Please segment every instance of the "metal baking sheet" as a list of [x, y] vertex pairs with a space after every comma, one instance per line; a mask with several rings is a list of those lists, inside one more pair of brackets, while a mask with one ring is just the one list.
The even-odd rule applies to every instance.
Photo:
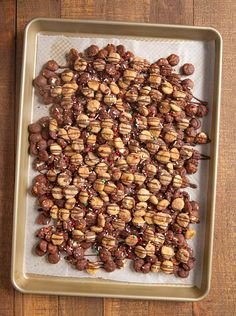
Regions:
[[[222, 43], [220, 35], [214, 29], [179, 26], [125, 23], [112, 22], [82, 21], [47, 19], [36, 19], [28, 24], [25, 34], [20, 107], [19, 128], [18, 150], [16, 174], [14, 224], [12, 263], [12, 281], [15, 287], [24, 292], [39, 293], [47, 293], [69, 295], [128, 297], [139, 298], [181, 300], [197, 300], [206, 295], [209, 289], [210, 283], [212, 248], [212, 240], [214, 217], [214, 212], [216, 177], [219, 118], [219, 110]], [[26, 222], [26, 201], [28, 185], [28, 166], [29, 158], [27, 152], [27, 126], [30, 122], [33, 103], [33, 94], [32, 81], [35, 72], [36, 62], [37, 39], [39, 34], [52, 35], [61, 35], [65, 38], [78, 37], [83, 36], [89, 38], [95, 37], [99, 38], [110, 37], [144, 39], [149, 40], [155, 38], [166, 40], [197, 40], [205, 44], [213, 41], [215, 50], [214, 55], [214, 85], [212, 93], [212, 122], [210, 132], [211, 143], [210, 148], [211, 159], [209, 169], [209, 177], [207, 194], [206, 223], [204, 230], [205, 235], [204, 258], [201, 272], [203, 277], [197, 285], [184, 284], [138, 283], [122, 282], [100, 279], [63, 277], [48, 275], [41, 275], [25, 272], [22, 254], [25, 250]]]

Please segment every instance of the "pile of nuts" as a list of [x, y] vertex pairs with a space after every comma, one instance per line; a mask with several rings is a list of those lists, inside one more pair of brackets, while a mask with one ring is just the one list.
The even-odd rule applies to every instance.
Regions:
[[[144, 58], [136, 57], [122, 45], [116, 46], [109, 44], [101, 50], [95, 45], [90, 45], [83, 54], [72, 48], [67, 56], [67, 64], [60, 67], [54, 59], [47, 62], [41, 72], [34, 80], [34, 85], [41, 96], [44, 104], [50, 104], [50, 116], [41, 118], [38, 122], [29, 125], [30, 154], [35, 157], [32, 167], [40, 173], [33, 180], [32, 193], [38, 199], [39, 211], [37, 223], [44, 226], [36, 233], [40, 240], [35, 249], [37, 256], [47, 255], [48, 263], [59, 263], [61, 253], [65, 255], [65, 259], [79, 270], [94, 274], [101, 268], [111, 272], [124, 266], [127, 259], [132, 259], [134, 271], [144, 273], [160, 271], [185, 278], [193, 267], [195, 259], [187, 241], [195, 236], [195, 230], [190, 228], [190, 224], [199, 223], [199, 204], [191, 199], [188, 193], [182, 190], [187, 187], [197, 188], [188, 178], [188, 174], [197, 173], [200, 159], [208, 159], [195, 149], [195, 144], [206, 144], [209, 140], [207, 134], [199, 130], [201, 126], [200, 119], [208, 113], [206, 103], [195, 98], [192, 93], [194, 82], [190, 79], [182, 79], [180, 74], [175, 73], [174, 68], [179, 62], [179, 57], [174, 54], [151, 63]], [[181, 68], [182, 75], [191, 75], [194, 71], [193, 64], [184, 64]], [[97, 252], [97, 261], [90, 260], [85, 252], [90, 248]]]

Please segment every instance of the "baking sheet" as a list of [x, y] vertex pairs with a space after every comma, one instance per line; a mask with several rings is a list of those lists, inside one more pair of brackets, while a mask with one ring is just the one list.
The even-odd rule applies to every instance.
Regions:
[[[37, 75], [46, 61], [50, 59], [55, 59], [61, 64], [65, 63], [65, 54], [73, 47], [81, 51], [93, 44], [103, 47], [110, 43], [117, 45], [121, 43], [125, 45], [127, 49], [133, 51], [135, 55], [143, 57], [152, 62], [161, 57], [165, 57], [172, 53], [178, 54], [181, 58], [180, 65], [188, 62], [193, 63], [196, 67], [196, 72], [190, 77], [195, 81], [194, 95], [199, 98], [209, 102], [209, 115], [203, 120], [202, 129], [210, 134], [211, 120], [212, 113], [211, 108], [213, 91], [214, 51], [214, 42], [208, 42], [185, 40], [177, 40], [128, 38], [120, 36], [115, 39], [107, 36], [102, 38], [96, 36], [88, 38], [82, 35], [70, 37], [40, 34], [37, 37], [37, 50], [35, 75]], [[144, 283], [172, 284], [195, 285], [200, 287], [202, 276], [202, 264], [204, 247], [205, 235], [208, 175], [209, 161], [202, 161], [198, 173], [190, 177], [191, 182], [199, 184], [196, 190], [188, 189], [192, 199], [200, 202], [200, 206], [201, 224], [191, 226], [197, 231], [197, 237], [188, 243], [191, 245], [197, 258], [195, 267], [191, 272], [188, 278], [183, 279], [161, 273], [140, 274], [133, 271], [129, 261], [124, 269], [108, 273], [102, 270], [95, 275], [88, 275], [87, 273], [78, 271], [75, 269], [63, 259], [58, 264], [54, 265], [47, 263], [45, 257], [38, 257], [33, 252], [33, 247], [38, 239], [34, 237], [35, 233], [40, 227], [35, 222], [38, 213], [36, 199], [27, 193], [27, 203], [26, 216], [27, 218], [25, 240], [24, 265], [24, 272], [42, 275], [73, 277], [101, 278], [120, 281]], [[41, 104], [38, 97], [34, 92], [32, 103], [32, 122], [43, 116], [48, 114], [48, 106]], [[28, 187], [31, 187], [32, 179], [37, 173], [32, 170], [32, 159], [30, 159], [28, 169]], [[203, 145], [198, 148], [203, 154], [209, 154], [210, 145]], [[177, 72], [179, 67], [175, 66]]]

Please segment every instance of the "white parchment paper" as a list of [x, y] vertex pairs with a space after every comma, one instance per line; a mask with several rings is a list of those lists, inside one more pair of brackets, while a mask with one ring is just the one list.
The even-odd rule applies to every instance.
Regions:
[[[161, 57], [165, 57], [172, 53], [178, 54], [181, 58], [180, 65], [188, 62], [193, 63], [196, 67], [196, 72], [190, 77], [195, 81], [194, 95], [199, 98], [209, 102], [209, 113], [207, 117], [203, 119], [202, 128], [210, 134], [212, 110], [212, 101], [214, 66], [214, 42], [208, 42], [185, 40], [173, 40], [157, 38], [153, 39], [139, 38], [129, 38], [121, 36], [115, 38], [102, 36], [104, 37], [100, 38], [96, 36], [89, 38], [80, 34], [76, 36], [65, 37], [65, 36], [39, 34], [37, 40], [37, 50], [35, 76], [39, 73], [44, 63], [50, 59], [55, 59], [61, 64], [65, 64], [65, 54], [73, 47], [81, 51], [92, 44], [96, 44], [100, 47], [105, 47], [108, 43], [119, 44], [124, 44], [127, 49], [132, 51], [136, 56], [140, 56], [145, 58], [152, 62]], [[198, 189], [188, 189], [191, 198], [200, 202], [201, 223], [197, 225], [192, 225], [197, 232], [196, 237], [188, 243], [193, 247], [194, 253], [197, 259], [195, 267], [191, 272], [188, 278], [183, 279], [161, 273], [153, 273], [145, 274], [137, 273], [133, 270], [129, 261], [124, 269], [108, 273], [104, 271], [100, 271], [95, 275], [91, 276], [84, 272], [80, 272], [75, 269], [63, 259], [58, 264], [54, 265], [47, 263], [45, 257], [38, 257], [33, 252], [33, 247], [36, 243], [35, 232], [41, 227], [35, 223], [36, 218], [38, 214], [37, 209], [36, 199], [29, 194], [27, 197], [27, 226], [25, 238], [24, 267], [25, 273], [31, 273], [41, 275], [59, 276], [81, 278], [81, 277], [98, 278], [129, 282], [148, 283], [171, 284], [195, 285], [200, 286], [202, 277], [202, 263], [205, 237], [206, 213], [207, 186], [209, 162], [202, 160], [198, 173], [190, 177], [192, 183], [198, 184]], [[48, 113], [48, 106], [44, 106], [35, 94], [33, 98], [32, 115], [32, 122]], [[32, 160], [30, 160], [28, 168], [28, 186], [31, 187], [32, 179], [36, 174], [31, 168]], [[209, 145], [203, 145], [198, 148], [203, 154], [209, 154]], [[179, 66], [175, 66], [178, 72]]]

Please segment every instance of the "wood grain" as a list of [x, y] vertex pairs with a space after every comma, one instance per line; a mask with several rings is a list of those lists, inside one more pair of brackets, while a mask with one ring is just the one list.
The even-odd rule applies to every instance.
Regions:
[[150, 0], [140, 0], [136, 1], [130, 0], [115, 0], [117, 1], [109, 0], [82, 0], [78, 1], [74, 0], [63, 0], [61, 4], [61, 17], [67, 18], [94, 19], [112, 20], [127, 21], [131, 21], [148, 22], [149, 16]]
[[[31, 20], [36, 17], [60, 17], [60, 1], [54, 0], [47, 1], [47, 0], [36, 1], [32, 0], [30, 1], [18, 0], [17, 3], [17, 31], [16, 44], [17, 50], [16, 61], [16, 76], [17, 80], [16, 89], [16, 100], [18, 100], [19, 93], [20, 79], [21, 63], [22, 55], [23, 33], [25, 27], [27, 23]], [[15, 315], [20, 316], [50, 316], [58, 316], [58, 297], [49, 296], [31, 295], [23, 295], [18, 292], [15, 296]], [[17, 112], [17, 108], [15, 111]]]
[[222, 81], [223, 85], [222, 92], [221, 118], [220, 135], [220, 147], [217, 194], [216, 222], [215, 229], [212, 284], [209, 296], [201, 302], [193, 304], [193, 315], [197, 316], [204, 315], [236, 315], [236, 285], [235, 281], [236, 265], [234, 264], [236, 256], [235, 239], [235, 220], [231, 220], [235, 218], [236, 195], [232, 194], [234, 189], [236, 173], [236, 160], [231, 158], [235, 156], [235, 127], [234, 129], [236, 116], [235, 113], [236, 104], [234, 84], [236, 77], [236, 62], [234, 56], [236, 49], [235, 25], [236, 19], [236, 2], [232, 0], [220, 1], [208, 1], [208, 2], [197, 0], [194, 5], [194, 24], [198, 25], [215, 27], [220, 32], [223, 37], [224, 46], [223, 59], [223, 76]]
[[11, 256], [12, 214], [13, 202], [14, 166], [14, 130], [15, 126], [14, 107], [14, 94], [13, 92], [15, 84], [15, 78], [14, 74], [15, 68], [15, 44], [14, 40], [15, 32], [15, 12], [16, 8], [15, 1], [11, 0], [12, 1], [0, 1], [0, 67], [1, 71], [0, 90], [1, 100], [0, 123], [0, 155], [1, 153], [0, 165], [0, 250], [0, 315], [7, 316], [13, 315], [14, 303], [14, 293], [9, 280], [10, 276]]
[[[30, 0], [2, 0], [0, 4], [0, 67], [3, 80], [0, 80], [1, 107], [0, 142], [1, 159], [0, 164], [0, 253], [0, 316], [25, 316], [38, 315], [62, 316], [78, 314], [80, 316], [100, 315], [109, 316], [118, 316], [126, 314], [133, 316], [145, 315], [154, 316], [169, 314], [185, 316], [191, 315], [200, 316], [211, 316], [220, 315], [232, 316], [236, 314], [235, 260], [236, 252], [234, 244], [235, 237], [235, 219], [232, 225], [236, 203], [234, 191], [234, 180], [236, 176], [236, 162], [233, 158], [235, 151], [235, 130], [234, 126], [236, 102], [234, 95], [236, 76], [236, 65], [234, 54], [236, 50], [235, 33], [236, 3], [232, 0], [219, 1], [187, 0], [63, 0], [42, 0], [38, 1]], [[23, 30], [24, 26], [33, 18], [38, 16], [89, 19], [96, 19], [128, 21], [214, 26], [223, 34], [224, 46], [223, 81], [220, 142], [220, 158], [219, 163], [217, 205], [213, 269], [212, 288], [208, 297], [201, 302], [193, 303], [186, 303], [106, 299], [46, 296], [38, 295], [23, 295], [13, 291], [9, 281], [10, 267], [10, 253], [11, 227], [4, 224], [12, 221], [12, 205], [13, 195], [15, 143], [14, 130], [16, 131], [19, 78], [20, 71]], [[16, 95], [14, 99], [14, 86], [16, 86]], [[15, 44], [17, 51], [15, 60]]]

